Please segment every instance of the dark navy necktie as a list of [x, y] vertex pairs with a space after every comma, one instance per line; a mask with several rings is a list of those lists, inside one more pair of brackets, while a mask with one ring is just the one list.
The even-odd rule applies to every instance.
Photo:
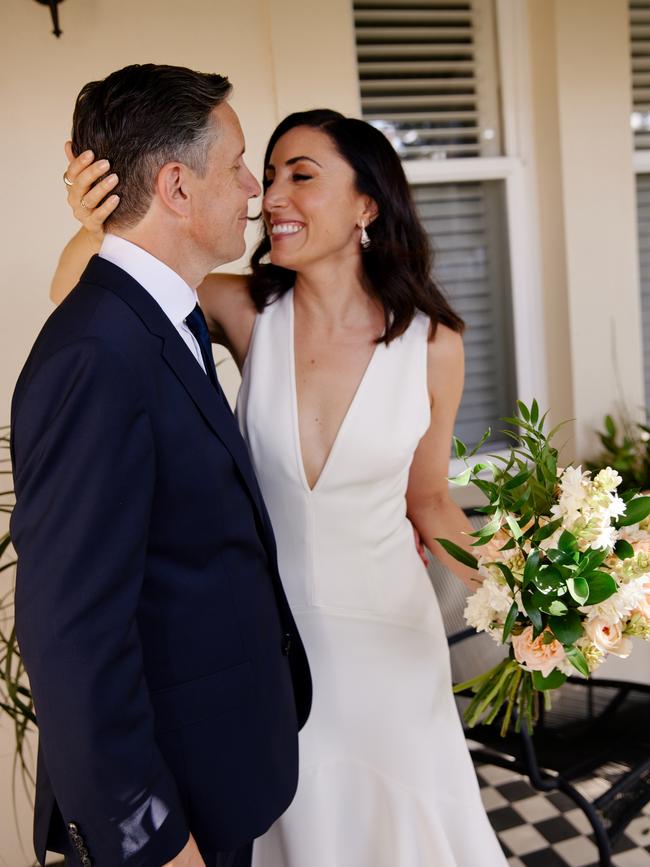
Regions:
[[226, 401], [218, 380], [211, 344], [208, 328], [204, 315], [198, 303], [191, 313], [186, 317], [185, 321], [189, 329], [196, 339], [199, 345], [206, 372], [210, 380], [221, 396]]

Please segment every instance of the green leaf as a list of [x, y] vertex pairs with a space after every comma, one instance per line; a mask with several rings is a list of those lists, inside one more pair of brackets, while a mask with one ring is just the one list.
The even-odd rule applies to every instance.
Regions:
[[511, 632], [517, 617], [519, 610], [516, 602], [513, 602], [511, 606], [505, 621], [502, 638], [502, 642], [505, 643]]
[[567, 606], [559, 599], [553, 599], [547, 607], [542, 609], [547, 613], [552, 616], [562, 616], [566, 614], [568, 610]]
[[521, 418], [528, 422], [530, 419], [530, 414], [528, 409], [526, 405], [521, 400], [517, 400], [517, 404]]
[[589, 591], [586, 605], [594, 605], [600, 603], [617, 592], [618, 588], [617, 582], [610, 574], [603, 572], [595, 572], [587, 576]]
[[628, 503], [626, 509], [626, 513], [617, 520], [616, 527], [629, 526], [638, 523], [645, 519], [650, 513], [650, 496], [640, 496]]
[[564, 674], [556, 669], [555, 669], [545, 678], [540, 671], [533, 672], [533, 685], [536, 690], [544, 691], [558, 688], [566, 682], [567, 678]]
[[544, 627], [544, 623], [541, 614], [540, 604], [544, 603], [544, 596], [536, 590], [531, 593], [527, 593], [522, 599], [526, 613], [533, 624], [534, 630], [537, 634], [541, 633]]
[[501, 562], [495, 562], [494, 564], [502, 573], [510, 589], [514, 592], [516, 585], [516, 580], [512, 572], [509, 567], [505, 564]]
[[536, 425], [539, 417], [539, 409], [538, 404], [536, 399], [533, 399], [531, 407], [530, 416], [530, 420], [533, 425]]
[[570, 577], [566, 582], [568, 591], [572, 598], [581, 605], [584, 605], [589, 597], [590, 593], [590, 586], [586, 579], [581, 577]]
[[562, 518], [559, 518], [541, 527], [533, 534], [532, 539], [535, 542], [539, 542], [548, 538], [561, 526]]
[[539, 565], [542, 554], [539, 550], [535, 549], [534, 548], [528, 556], [525, 564], [523, 576], [523, 586], [526, 587], [534, 577], [539, 569]]
[[453, 442], [456, 459], [457, 458], [461, 459], [464, 458], [467, 452], [467, 448], [465, 444], [461, 440], [455, 436], [453, 436]]
[[470, 452], [470, 456], [474, 456], [476, 454], [491, 435], [491, 428], [489, 427], [482, 436], [480, 440], [476, 445]]
[[604, 420], [606, 430], [608, 435], [612, 438], [616, 438], [616, 426], [613, 419], [611, 415], [607, 414]]
[[469, 467], [457, 476], [448, 479], [449, 482], [454, 485], [460, 487], [468, 485], [471, 479], [472, 469]]
[[572, 647], [568, 648], [565, 648], [567, 658], [577, 671], [586, 677], [589, 677], [589, 668], [584, 655], [580, 649], [576, 647]]
[[555, 590], [565, 592], [565, 583], [559, 570], [553, 566], [547, 566], [540, 569], [533, 578], [533, 582], [539, 590], [545, 593]]
[[627, 540], [619, 539], [616, 544], [614, 550], [617, 556], [621, 560], [625, 560], [630, 558], [634, 556], [634, 548]]
[[571, 608], [565, 616], [552, 616], [549, 620], [549, 625], [556, 638], [564, 645], [570, 645], [583, 635], [583, 628], [579, 612]]
[[517, 488], [527, 481], [531, 474], [527, 469], [518, 473], [507, 481], [504, 486], [504, 490], [512, 490]]
[[514, 539], [510, 538], [500, 549], [499, 547], [499, 552], [504, 551], [511, 550], [516, 547], [516, 543]]
[[575, 554], [565, 552], [558, 549], [548, 549], [546, 552], [546, 557], [553, 563], [568, 566], [574, 564], [576, 559]]
[[512, 534], [515, 539], [519, 539], [522, 535], [522, 531], [519, 525], [516, 520], [512, 515], [508, 514], [506, 517], [506, 522]]
[[560, 550], [566, 553], [574, 553], [578, 551], [578, 546], [577, 541], [571, 532], [565, 530], [561, 535], [558, 542], [558, 546]]
[[606, 559], [608, 555], [608, 549], [597, 549], [595, 550], [591, 550], [580, 556], [578, 563], [578, 569], [576, 575], [581, 575], [596, 570]]
[[462, 564], [474, 569], [478, 569], [478, 560], [472, 555], [464, 549], [449, 540], [441, 538], [436, 538], [436, 540], [448, 554]]

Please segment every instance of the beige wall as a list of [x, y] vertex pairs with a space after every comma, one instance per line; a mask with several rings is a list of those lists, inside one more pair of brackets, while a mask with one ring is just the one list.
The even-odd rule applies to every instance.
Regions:
[[[59, 41], [50, 34], [48, 9], [28, 0], [1, 0], [0, 15], [3, 49], [0, 59], [2, 210], [2, 315], [0, 319], [0, 423], [8, 419], [10, 393], [32, 341], [51, 308], [46, 292], [60, 249], [76, 227], [65, 205], [62, 144], [68, 135], [74, 98], [82, 84], [130, 62], [168, 62], [229, 74], [235, 86], [234, 103], [247, 136], [249, 164], [259, 177], [265, 140], [276, 122], [289, 111], [325, 105], [354, 115], [359, 109], [350, 0], [74, 0], [68, 0], [59, 7], [64, 35]], [[627, 58], [626, 0], [514, 0], [529, 13], [531, 104], [526, 110], [534, 135], [534, 151], [525, 169], [534, 172], [539, 201], [537, 245], [540, 251], [548, 388], [554, 418], [576, 417], [576, 438], [571, 447], [582, 459], [591, 448], [589, 430], [616, 403], [617, 389], [610, 365], [610, 327], [617, 333], [619, 363], [632, 407], [642, 398], [633, 191], [629, 128], [629, 74]], [[12, 733], [0, 723], [0, 867], [26, 867], [30, 859], [21, 850], [14, 827], [10, 792]], [[640, 654], [624, 674], [647, 679], [650, 654]], [[221, 369], [231, 399], [239, 381], [231, 361]], [[23, 803], [20, 811], [23, 836], [29, 850], [31, 816]], [[513, 0], [499, 0], [499, 7], [506, 10]]]
[[[27, 0], [1, 0], [0, 15], [3, 49], [0, 58], [0, 102], [2, 109], [0, 148], [3, 200], [0, 233], [2, 240], [2, 269], [0, 274], [3, 308], [0, 318], [0, 424], [9, 419], [9, 403], [14, 384], [34, 338], [51, 309], [48, 297], [49, 282], [61, 248], [77, 228], [65, 205], [63, 142], [68, 138], [74, 98], [83, 84], [131, 62], [166, 62], [229, 75], [235, 87], [233, 101], [246, 135], [249, 166], [259, 176], [266, 139], [279, 119], [289, 111], [324, 105], [354, 114], [358, 103], [351, 10], [347, 0], [302, 0], [136, 0], [68, 0], [59, 7], [64, 37], [54, 39], [47, 8]], [[0, 867], [25, 867], [32, 859], [21, 851], [12, 815], [10, 786], [13, 737], [7, 725], [0, 724]], [[234, 397], [239, 379], [231, 361], [221, 369], [230, 398]], [[20, 809], [23, 837], [29, 853], [31, 836], [29, 809]], [[304, 40], [291, 38], [301, 28], [307, 36]], [[257, 230], [250, 230], [249, 243], [253, 242]]]

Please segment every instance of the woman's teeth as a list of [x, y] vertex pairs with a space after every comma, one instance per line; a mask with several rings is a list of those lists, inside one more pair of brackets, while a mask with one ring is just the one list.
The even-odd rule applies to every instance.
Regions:
[[281, 223], [272, 225], [271, 230], [272, 235], [280, 234], [294, 234], [302, 230], [304, 227], [303, 225], [295, 223]]

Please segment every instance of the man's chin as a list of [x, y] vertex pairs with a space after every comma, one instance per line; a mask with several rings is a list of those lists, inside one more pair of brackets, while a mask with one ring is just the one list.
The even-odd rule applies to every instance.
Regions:
[[246, 250], [246, 243], [243, 237], [240, 241], [232, 243], [227, 249], [223, 247], [216, 251], [215, 252], [215, 256], [218, 260], [218, 264], [214, 266], [215, 268], [235, 261], [241, 258], [244, 254]]

